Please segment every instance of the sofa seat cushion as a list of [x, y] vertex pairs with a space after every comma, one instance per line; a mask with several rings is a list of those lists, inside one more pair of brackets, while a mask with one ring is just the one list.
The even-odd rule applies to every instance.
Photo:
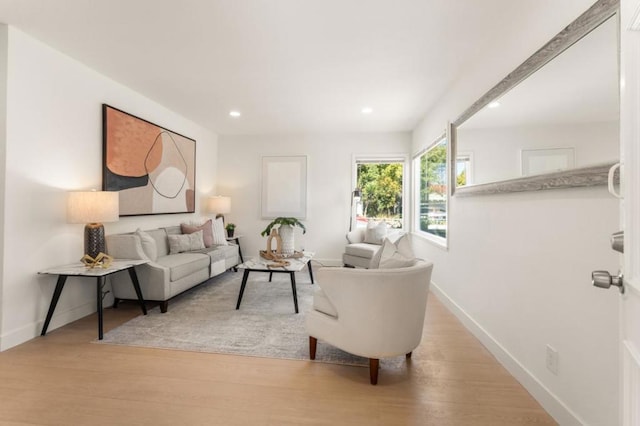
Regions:
[[179, 253], [157, 258], [157, 263], [169, 269], [170, 273], [169, 277], [171, 282], [179, 280], [200, 270], [204, 269], [208, 270], [210, 259], [207, 255], [199, 253]]
[[314, 291], [313, 306], [314, 310], [324, 313], [333, 317], [337, 317], [338, 315], [337, 311], [333, 305], [326, 296], [323, 290], [319, 287]]
[[350, 244], [346, 246], [345, 250], [345, 254], [358, 257], [362, 257], [370, 260], [381, 247], [382, 246], [372, 244], [364, 243], [356, 243], [354, 244]]

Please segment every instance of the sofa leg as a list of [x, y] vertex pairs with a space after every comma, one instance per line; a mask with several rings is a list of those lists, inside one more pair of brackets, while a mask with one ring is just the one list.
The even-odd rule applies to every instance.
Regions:
[[411, 359], [412, 355], [412, 352], [410, 352], [406, 354], [406, 359], [408, 359], [406, 360]]
[[118, 307], [120, 300], [119, 298], [114, 298], [113, 309], [118, 308]]
[[316, 356], [317, 340], [317, 338], [310, 336], [309, 337], [309, 346], [310, 358], [311, 360], [315, 360]]
[[161, 302], [160, 303], [160, 307], [161, 313], [166, 313], [168, 309], [168, 301], [163, 301]]
[[375, 359], [371, 358], [369, 359], [370, 377], [370, 381], [371, 385], [376, 385], [378, 380], [379, 360], [380, 359]]

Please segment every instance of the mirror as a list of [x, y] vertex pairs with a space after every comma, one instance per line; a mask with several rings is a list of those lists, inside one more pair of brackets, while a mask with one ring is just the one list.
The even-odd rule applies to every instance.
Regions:
[[520, 191], [605, 184], [608, 170], [619, 159], [619, 93], [617, 0], [600, 0], [479, 100], [452, 124], [452, 170], [456, 195]]

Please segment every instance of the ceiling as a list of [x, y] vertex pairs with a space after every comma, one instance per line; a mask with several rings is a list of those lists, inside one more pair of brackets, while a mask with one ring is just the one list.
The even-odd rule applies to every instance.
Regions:
[[[550, 12], [556, 0], [256, 0], [120, 0], [98, 1], [76, 0], [0, 0], [0, 21], [15, 27], [174, 111], [220, 134], [410, 131], [464, 71], [506, 34], [533, 25], [540, 19], [555, 19]], [[591, 3], [586, 0], [562, 0], [579, 5], [576, 10], [583, 11]], [[242, 115], [237, 118], [229, 117], [230, 110], [239, 110]], [[365, 106], [374, 111], [367, 115], [360, 113]]]

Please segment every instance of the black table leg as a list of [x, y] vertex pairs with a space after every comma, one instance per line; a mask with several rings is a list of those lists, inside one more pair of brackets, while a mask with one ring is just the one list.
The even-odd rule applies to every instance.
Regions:
[[299, 313], [298, 307], [298, 303], [296, 285], [295, 276], [295, 272], [291, 271], [292, 272], [289, 272], [291, 280], [292, 291], [293, 295], [295, 310], [295, 314]]
[[237, 239], [235, 240], [238, 246], [239, 255], [241, 263], [244, 263], [243, 257], [240, 244], [239, 242], [239, 238], [235, 238]]
[[273, 272], [268, 273], [270, 274], [269, 277], [269, 282], [273, 282], [272, 281]]
[[240, 306], [243, 295], [246, 285], [248, 277], [250, 271], [247, 269], [245, 269], [244, 272], [241, 287], [238, 298], [236, 308], [236, 310], [238, 310]]
[[311, 284], [314, 284], [314, 280], [311, 261], [310, 259], [307, 264], [310, 277], [311, 281]]
[[57, 282], [46, 318], [46, 319], [41, 332], [41, 336], [45, 335], [51, 320], [54, 312], [62, 291], [64, 287], [67, 277], [66, 275], [59, 275]]
[[103, 340], [103, 294], [102, 290], [104, 286], [105, 282], [105, 277], [100, 275], [97, 279], [97, 300], [98, 322], [98, 330], [99, 340]]
[[128, 270], [131, 279], [135, 290], [137, 295], [138, 301], [144, 315], [147, 315], [147, 312], [145, 304], [137, 275], [134, 267], [130, 267]]

